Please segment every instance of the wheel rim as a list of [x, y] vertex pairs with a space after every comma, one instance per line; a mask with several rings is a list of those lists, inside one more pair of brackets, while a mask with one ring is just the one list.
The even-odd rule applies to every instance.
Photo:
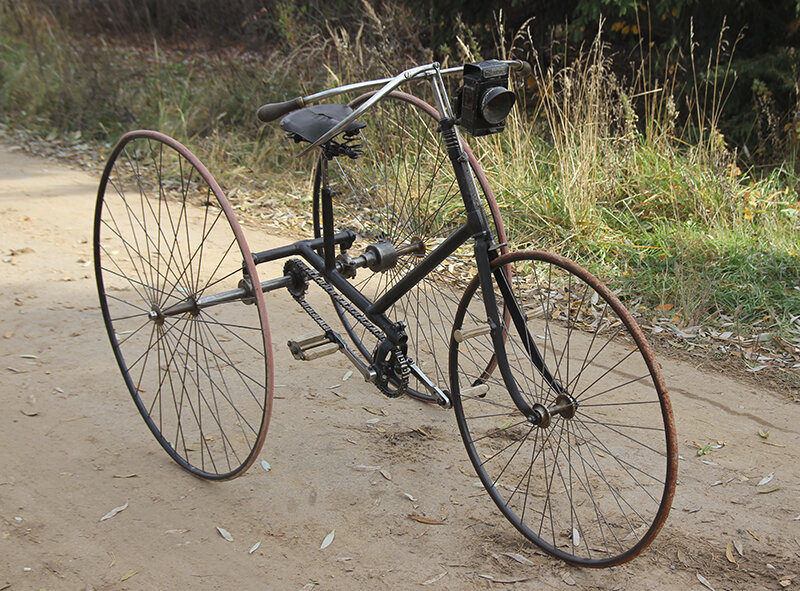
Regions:
[[508, 369], [528, 405], [545, 409], [547, 426], [533, 426], [512, 401], [499, 370], [489, 377], [482, 371], [494, 350], [490, 336], [474, 328], [484, 325], [486, 316], [476, 277], [466, 290], [456, 315], [450, 357], [450, 376], [457, 421], [469, 456], [490, 496], [513, 525], [542, 549], [571, 563], [596, 567], [617, 565], [638, 555], [653, 539], [666, 519], [674, 492], [677, 467], [677, 452], [672, 412], [660, 372], [640, 329], [616, 297], [590, 274], [568, 260], [547, 253], [525, 252], [499, 257], [492, 266], [511, 268], [513, 296], [524, 305], [529, 332], [562, 389], [550, 386], [532, 364], [517, 331], [504, 322], [506, 356], [498, 355], [501, 369]]
[[[124, 135], [112, 153], [101, 180], [95, 217], [95, 269], [101, 306], [109, 338], [127, 386], [140, 413], [157, 440], [177, 463], [197, 476], [222, 480], [240, 475], [253, 463], [264, 441], [271, 412], [272, 378], [269, 331], [262, 293], [257, 289], [250, 306], [237, 301], [201, 309], [195, 304], [204, 297], [238, 288], [244, 272], [257, 285], [258, 277], [247, 242], [229, 204], [210, 172], [181, 144], [158, 132], [138, 131]], [[190, 309], [173, 315], [170, 308], [179, 304]]]
[[[319, 166], [328, 165], [329, 182], [334, 192], [334, 217], [338, 227], [354, 229], [359, 236], [352, 250], [360, 253], [370, 243], [386, 238], [399, 248], [421, 239], [427, 253], [464, 222], [463, 203], [446, 153], [437, 132], [438, 114], [434, 108], [417, 97], [401, 92], [393, 92], [360, 118], [367, 124], [359, 139], [364, 154], [355, 161], [340, 157], [328, 162], [321, 159], [317, 170], [314, 195], [316, 236], [320, 236], [319, 196], [321, 175]], [[472, 245], [468, 242], [386, 312], [391, 319], [404, 321], [409, 339], [408, 355], [436, 385], [445, 390], [447, 382], [446, 360], [450, 325], [462, 292], [474, 272]], [[404, 256], [390, 271], [374, 273], [361, 268], [352, 284], [374, 301], [389, 289], [423, 257], [415, 255]], [[505, 245], [506, 237], [494, 195], [479, 164], [464, 143], [479, 186], [487, 202], [496, 239]], [[338, 305], [336, 309], [346, 331], [361, 354], [370, 363], [377, 341]], [[436, 401], [412, 376], [408, 392], [412, 397], [429, 402]], [[355, 108], [375, 93], [367, 93], [349, 104]]]

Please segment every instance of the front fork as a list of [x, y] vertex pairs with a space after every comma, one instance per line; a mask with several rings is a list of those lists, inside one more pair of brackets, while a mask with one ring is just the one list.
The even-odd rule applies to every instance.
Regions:
[[[480, 285], [492, 341], [496, 363], [511, 398], [517, 408], [526, 418], [530, 424], [543, 428], [550, 426], [553, 415], [572, 419], [577, 408], [577, 403], [567, 390], [549, 369], [527, 326], [526, 314], [513, 294], [511, 279], [503, 264], [492, 271], [492, 251], [485, 239], [477, 238], [475, 248], [475, 252], [478, 268]], [[519, 386], [511, 370], [506, 351], [506, 342], [513, 331], [517, 334], [528, 357], [555, 396], [553, 404], [548, 406], [532, 401], [531, 397], [520, 391]], [[503, 309], [504, 319], [501, 319], [495, 291], [495, 282], [498, 288], [504, 304]]]
[[[510, 279], [502, 265], [492, 272], [492, 261], [498, 257], [497, 249], [494, 245], [488, 221], [480, 201], [476, 184], [455, 125], [455, 119], [443, 118], [440, 122], [440, 127], [450, 159], [454, 167], [459, 187], [464, 200], [468, 225], [475, 239], [474, 249], [480, 281], [495, 357], [493, 361], [499, 369], [514, 404], [530, 423], [543, 428], [549, 426], [553, 415], [560, 415], [566, 418], [573, 417], [577, 405], [564, 387], [549, 370], [527, 327], [525, 314], [513, 294]], [[506, 332], [512, 328], [519, 334], [528, 357], [543, 377], [545, 382], [556, 395], [554, 404], [548, 408], [539, 403], [530, 403], [520, 390], [509, 365], [506, 353]], [[499, 314], [494, 287], [495, 280], [505, 305], [504, 312], [511, 320], [508, 327], [504, 326]]]

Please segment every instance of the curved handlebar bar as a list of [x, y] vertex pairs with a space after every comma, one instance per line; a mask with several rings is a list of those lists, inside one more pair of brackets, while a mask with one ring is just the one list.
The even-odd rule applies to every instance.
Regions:
[[[430, 64], [409, 69], [395, 77], [350, 84], [316, 93], [305, 97], [298, 97], [282, 102], [266, 104], [257, 109], [257, 118], [264, 122], [270, 122], [307, 105], [329, 97], [348, 92], [365, 90], [370, 88], [383, 87], [382, 91], [364, 104], [348, 120], [355, 117], [405, 80], [422, 77], [427, 78], [434, 75], [437, 71], [442, 75], [448, 75], [463, 72], [463, 66], [454, 67], [440, 70], [437, 64]], [[508, 64], [511, 69], [519, 71], [523, 77], [530, 76], [532, 71], [531, 65], [527, 61], [517, 60], [501, 60]], [[325, 141], [330, 138], [323, 136], [320, 140]], [[336, 127], [336, 134], [340, 130]], [[346, 124], [344, 120], [341, 124]]]

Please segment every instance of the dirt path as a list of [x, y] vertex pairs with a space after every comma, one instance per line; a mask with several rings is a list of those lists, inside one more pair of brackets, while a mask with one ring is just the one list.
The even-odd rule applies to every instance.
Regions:
[[[0, 578], [0, 589], [409, 589], [519, 588], [524, 589], [703, 589], [698, 573], [716, 590], [800, 588], [800, 405], [721, 375], [701, 373], [685, 362], [662, 360], [676, 413], [682, 458], [674, 509], [661, 535], [644, 555], [623, 567], [600, 571], [579, 570], [542, 555], [522, 539], [478, 490], [451, 413], [403, 399], [389, 401], [355, 379], [342, 382], [348, 364], [334, 355], [308, 364], [292, 360], [283, 343], [309, 325], [302, 312], [283, 293], [268, 296], [273, 336], [278, 387], [270, 431], [261, 457], [273, 466], [267, 473], [257, 463], [246, 475], [232, 482], [213, 484], [195, 479], [177, 467], [153, 440], [124, 389], [102, 325], [90, 263], [92, 215], [97, 178], [0, 147]], [[279, 242], [249, 228], [250, 242], [264, 248]], [[410, 512], [445, 521], [446, 525], [425, 525], [408, 519]], [[364, 407], [386, 409], [377, 430]], [[700, 457], [693, 443], [724, 446]], [[523, 566], [504, 555], [519, 552], [533, 563]], [[392, 476], [390, 481], [377, 470], [353, 470], [356, 465], [379, 466]], [[111, 520], [99, 521], [112, 507], [128, 506]], [[321, 541], [334, 529], [336, 539], [322, 551]], [[233, 543], [220, 537], [217, 526], [230, 531]]]

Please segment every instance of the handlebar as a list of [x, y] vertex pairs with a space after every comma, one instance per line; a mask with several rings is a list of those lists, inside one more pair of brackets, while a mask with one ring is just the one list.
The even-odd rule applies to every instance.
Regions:
[[264, 122], [271, 122], [293, 111], [301, 108], [305, 106], [305, 102], [302, 96], [296, 98], [277, 103], [266, 104], [260, 107], [257, 111], [257, 115], [258, 119]]
[[[395, 77], [350, 84], [323, 91], [303, 97], [297, 97], [286, 101], [266, 104], [257, 109], [257, 118], [263, 122], [271, 122], [291, 112], [332, 96], [348, 92], [363, 91], [371, 88], [384, 87], [390, 84], [396, 86], [406, 80], [413, 78], [430, 78], [437, 71], [442, 75], [449, 75], [463, 72], [463, 66], [441, 69], [441, 71], [436, 63], [409, 69]], [[500, 60], [509, 65], [512, 70], [520, 71], [522, 76], [526, 78], [531, 75], [532, 69], [528, 62], [520, 60]]]

